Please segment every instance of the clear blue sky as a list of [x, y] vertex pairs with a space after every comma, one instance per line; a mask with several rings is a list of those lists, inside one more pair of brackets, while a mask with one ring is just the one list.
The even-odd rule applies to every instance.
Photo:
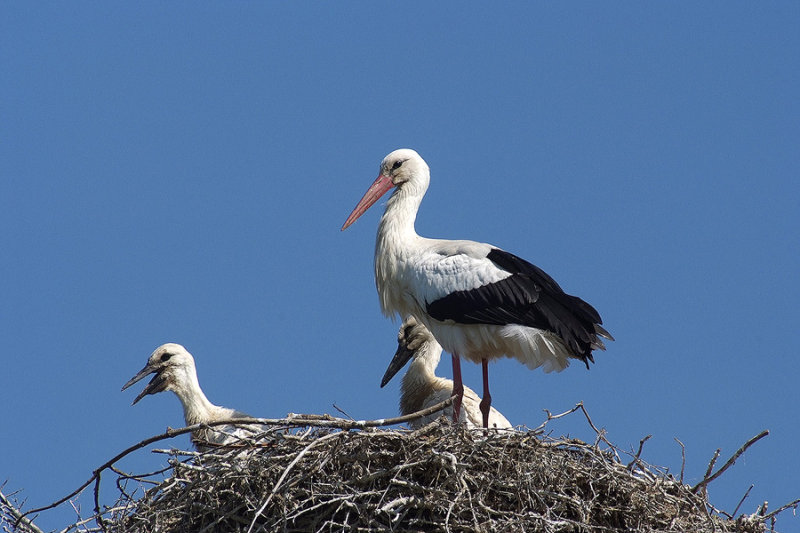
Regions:
[[[716, 448], [724, 460], [763, 428], [772, 431], [710, 488], [712, 503], [731, 511], [750, 484], [756, 484], [743, 512], [768, 499], [772, 508], [800, 496], [797, 335], [800, 330], [800, 186], [800, 4], [793, 2], [570, 3], [376, 3], [4, 3], [0, 20], [0, 226], [2, 230], [0, 333], [2, 339], [0, 473], [7, 492], [21, 488], [30, 508], [50, 503], [86, 480], [93, 469], [132, 443], [183, 423], [178, 399], [165, 393], [130, 406], [141, 386], [119, 392], [158, 344], [181, 342], [195, 355], [202, 385], [211, 401], [269, 418], [292, 412], [335, 413], [334, 403], [358, 419], [396, 415], [399, 379], [383, 390], [377, 386], [396, 347], [397, 326], [380, 313], [372, 272], [374, 237], [382, 207], [376, 206], [343, 234], [341, 224], [377, 174], [380, 159], [397, 147], [416, 148], [432, 168], [432, 183], [417, 220], [418, 232], [429, 237], [464, 238], [493, 243], [538, 264], [570, 291], [595, 305], [615, 339], [588, 372], [580, 363], [551, 376], [506, 359], [490, 367], [494, 403], [513, 423], [536, 427], [547, 409], [560, 413], [581, 400], [612, 441], [627, 450], [651, 433], [644, 459], [679, 472], [682, 457], [674, 437], [686, 444], [686, 481], [698, 482]], [[143, 451], [120, 465], [139, 472], [155, 470], [166, 458]], [[69, 507], [42, 514], [37, 522], [45, 529], [61, 528], [75, 518]], [[577, 414], [554, 426], [557, 433], [594, 438]], [[465, 363], [465, 383], [479, 389], [479, 367]], [[800, 518], [783, 515], [781, 531], [800, 531]], [[91, 494], [79, 500], [89, 515]]]

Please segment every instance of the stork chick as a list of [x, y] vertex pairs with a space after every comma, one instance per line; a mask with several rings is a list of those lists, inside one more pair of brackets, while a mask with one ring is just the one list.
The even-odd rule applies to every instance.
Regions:
[[[381, 387], [385, 386], [404, 365], [411, 359], [409, 367], [402, 380], [400, 404], [400, 411], [403, 416], [432, 406], [445, 400], [453, 395], [453, 381], [435, 375], [435, 370], [441, 358], [442, 348], [427, 328], [412, 316], [408, 316], [398, 331], [398, 348], [381, 382]], [[465, 386], [459, 421], [465, 423], [468, 428], [482, 427], [482, 414], [480, 408], [480, 397], [471, 389]], [[492, 406], [489, 411], [488, 428], [512, 428], [511, 423]], [[411, 421], [409, 425], [413, 430], [422, 427], [443, 414], [448, 417], [453, 417], [452, 406], [448, 406], [442, 413], [437, 413]]]
[[[147, 385], [132, 402], [133, 406], [145, 396], [172, 390], [182, 403], [186, 425], [205, 424], [235, 418], [250, 418], [249, 415], [236, 410], [211, 404], [200, 387], [193, 357], [181, 344], [168, 343], [160, 346], [151, 354], [146, 365], [122, 387], [122, 391], [151, 374], [155, 374]], [[253, 425], [243, 426], [231, 426], [225, 425], [192, 431], [192, 440], [200, 452], [216, 446], [234, 443], [243, 438], [248, 438], [268, 428]], [[212, 446], [203, 446], [205, 442]]]

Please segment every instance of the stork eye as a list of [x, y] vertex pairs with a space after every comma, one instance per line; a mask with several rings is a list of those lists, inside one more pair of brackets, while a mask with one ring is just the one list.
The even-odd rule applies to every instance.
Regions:
[[169, 360], [173, 354], [169, 353], [164, 353], [163, 355], [162, 353], [161, 359], [160, 357], [161, 362], [165, 362]]
[[395, 170], [399, 168], [405, 161], [406, 160], [399, 160], [395, 162], [392, 167], [392, 170]]

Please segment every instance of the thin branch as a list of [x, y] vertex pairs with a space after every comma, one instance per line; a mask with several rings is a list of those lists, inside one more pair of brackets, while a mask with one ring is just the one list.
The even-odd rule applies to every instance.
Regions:
[[350, 420], [333, 417], [329, 415], [294, 415], [286, 419], [246, 419], [242, 418], [215, 423], [214, 425], [219, 425], [224, 423], [237, 425], [248, 424], [303, 426], [330, 427], [344, 430], [380, 427], [400, 424], [418, 419], [443, 410], [453, 403], [454, 395], [444, 401], [425, 409], [406, 415], [391, 418], [371, 420]]
[[714, 459], [710, 465], [706, 474], [703, 480], [691, 489], [692, 493], [697, 493], [702, 488], [706, 487], [711, 482], [721, 475], [727, 469], [734, 464], [737, 459], [752, 445], [759, 440], [769, 434], [769, 430], [765, 430], [760, 433], [749, 440], [741, 447], [736, 452], [717, 472], [709, 476], [711, 470], [715, 461], [719, 454], [719, 450], [718, 449]]
[[[721, 452], [721, 448], [717, 448], [709, 463], [706, 471], [704, 475], [704, 480], [709, 478], [710, 475], [716, 462], [719, 457]], [[700, 488], [698, 483], [696, 487]], [[694, 492], [694, 490], [691, 491]]]
[[304, 455], [315, 446], [327, 440], [328, 439], [340, 435], [337, 433], [331, 433], [313, 441], [300, 452], [285, 469], [265, 501], [255, 514], [249, 527], [247, 533], [251, 533], [258, 518], [268, 505], [272, 498], [277, 492], [286, 477], [291, 470]]
[[[60, 531], [59, 533], [67, 533], [73, 529], [77, 529], [86, 524], [95, 520], [97, 518], [93, 516], [92, 517], [86, 518], [68, 526]], [[124, 505], [119, 507], [114, 507], [107, 510], [107, 512], [112, 512], [116, 511], [125, 510]], [[84, 532], [93, 531], [100, 531], [100, 528], [93, 528], [91, 529], [84, 527]]]
[[782, 506], [776, 510], [771, 512], [768, 514], [764, 515], [763, 519], [765, 520], [774, 518], [778, 514], [790, 508], [797, 508], [798, 504], [800, 504], [800, 498], [786, 504]]
[[751, 484], [733, 511], [730, 515], [731, 518], [735, 517], [739, 509], [748, 496], [751, 491], [754, 487], [754, 484]]
[[94, 508], [96, 520], [97, 525], [101, 528], [104, 533], [108, 533], [105, 525], [105, 521], [100, 510], [100, 498], [99, 494], [100, 488], [101, 474], [102, 473], [98, 472], [95, 482], [94, 493], [94, 498], [95, 506]]
[[[70, 500], [69, 503], [79, 521], [81, 520], [82, 512], [81, 514], [80, 504], [76, 505], [76, 501]], [[92, 516], [87, 522], [92, 520], [96, 517]], [[84, 527], [84, 530], [88, 529]]]
[[679, 439], [675, 438], [673, 439], [680, 445], [681, 449], [681, 457], [682, 459], [680, 473], [680, 478], [679, 480], [682, 485], [684, 481], [684, 476], [686, 460], [685, 451], [685, 445]]
[[92, 472], [92, 476], [74, 491], [57, 501], [49, 505], [27, 511], [22, 516], [24, 517], [30, 514], [39, 512], [57, 507], [79, 493], [97, 479], [101, 472], [131, 453], [157, 441], [163, 440], [185, 434], [200, 429], [204, 425], [200, 424], [177, 429], [169, 429], [164, 433], [146, 439], [124, 450]]
[[352, 416], [351, 416], [345, 411], [334, 403], [335, 404], [332, 404], [335, 409], [349, 420], [354, 420]]
[[586, 409], [582, 401], [577, 404], [577, 406], [583, 413], [590, 426], [596, 433], [598, 439], [606, 443], [612, 450], [616, 449], [614, 445], [605, 437], [605, 430], [601, 430], [596, 427]]
[[28, 528], [36, 533], [43, 533], [43, 531], [39, 528], [13, 505], [4, 494], [0, 490], [0, 502], [15, 519], [16, 522], [15, 527], [21, 523]]
[[633, 459], [627, 466], [628, 470], [633, 473], [634, 466], [640, 462], [640, 457], [643, 450], [643, 446], [645, 442], [652, 438], [652, 435], [648, 435], [641, 439], [639, 443], [639, 447]]
[[547, 420], [531, 431], [536, 432], [541, 430], [552, 420], [558, 419], [575, 412], [582, 407], [582, 402], [577, 404], [571, 409], [562, 413], [556, 415], [552, 415], [549, 410], [546, 409], [544, 410], [547, 415]]

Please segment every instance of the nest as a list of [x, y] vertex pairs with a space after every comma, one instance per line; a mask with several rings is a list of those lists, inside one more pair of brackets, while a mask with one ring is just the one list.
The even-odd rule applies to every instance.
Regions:
[[[735, 518], [721, 514], [708, 504], [702, 489], [685, 485], [663, 470], [643, 463], [638, 453], [621, 453], [599, 434], [593, 445], [574, 439], [552, 438], [539, 431], [494, 431], [470, 430], [438, 421], [416, 431], [363, 428], [359, 430], [312, 427], [288, 429], [276, 426], [265, 439], [201, 453], [160, 450], [170, 454], [170, 466], [163, 471], [140, 475], [125, 474], [107, 463], [118, 475], [119, 501], [91, 517], [63, 530], [130, 532], [370, 531], [414, 531], [661, 532], [764, 532], [773, 514], [758, 513]], [[18, 531], [28, 531], [25, 521], [17, 521]]]

